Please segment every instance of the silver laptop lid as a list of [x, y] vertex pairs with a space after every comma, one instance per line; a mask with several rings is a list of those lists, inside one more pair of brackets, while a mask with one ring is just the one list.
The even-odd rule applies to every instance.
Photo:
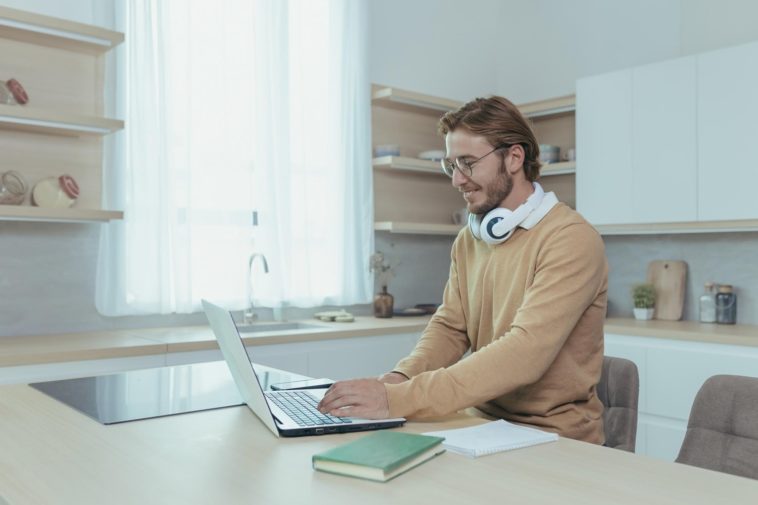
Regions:
[[201, 300], [207, 318], [218, 342], [219, 346], [242, 398], [259, 419], [279, 438], [279, 432], [252, 364], [249, 359], [243, 343], [230, 312], [205, 300]]

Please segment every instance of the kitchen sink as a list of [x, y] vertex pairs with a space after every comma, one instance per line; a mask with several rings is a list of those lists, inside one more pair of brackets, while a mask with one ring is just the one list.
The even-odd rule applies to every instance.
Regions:
[[260, 333], [290, 332], [293, 331], [325, 331], [330, 328], [321, 325], [298, 322], [262, 322], [246, 325], [237, 325], [238, 330], [241, 334]]

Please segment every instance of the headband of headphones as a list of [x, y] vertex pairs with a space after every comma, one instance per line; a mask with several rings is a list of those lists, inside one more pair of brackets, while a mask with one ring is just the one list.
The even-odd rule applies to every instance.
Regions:
[[528, 197], [526, 201], [513, 211], [502, 207], [497, 207], [483, 216], [473, 214], [469, 214], [469, 227], [474, 237], [492, 245], [501, 243], [508, 239], [519, 225], [535, 210], [539, 207], [545, 196], [544, 190], [539, 183], [533, 181], [534, 192]]

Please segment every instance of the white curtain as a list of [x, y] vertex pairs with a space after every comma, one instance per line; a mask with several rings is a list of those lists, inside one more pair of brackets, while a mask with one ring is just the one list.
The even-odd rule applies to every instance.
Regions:
[[[247, 281], [247, 260], [254, 251], [266, 255], [270, 273], [255, 269], [253, 291], [256, 305], [271, 307], [366, 303], [371, 297], [371, 280], [367, 265], [373, 243], [370, 154], [370, 106], [366, 43], [366, 0], [130, 0], [125, 2], [126, 46], [121, 89], [115, 108], [127, 121], [125, 135], [109, 141], [105, 206], [125, 209], [125, 220], [104, 226], [97, 280], [96, 305], [106, 315], [197, 312], [201, 298], [208, 298], [235, 310], [246, 307], [251, 291]], [[257, 210], [259, 226], [252, 227], [252, 213]]]

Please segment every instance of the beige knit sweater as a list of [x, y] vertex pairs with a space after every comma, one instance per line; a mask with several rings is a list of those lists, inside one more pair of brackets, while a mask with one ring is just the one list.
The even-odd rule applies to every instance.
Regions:
[[[452, 247], [450, 276], [444, 292], [443, 303], [431, 320], [410, 356], [400, 361], [395, 369], [412, 379], [403, 383], [386, 385], [391, 417], [425, 417], [442, 415], [474, 405], [487, 413], [513, 422], [529, 424], [568, 437], [595, 443], [603, 443], [602, 404], [596, 394], [603, 358], [603, 325], [607, 301], [607, 263], [602, 240], [596, 231], [577, 213], [564, 204], [558, 204], [532, 229], [519, 228], [506, 242], [493, 246], [475, 239], [466, 228], [460, 232]], [[469, 348], [472, 355], [461, 359]]]

